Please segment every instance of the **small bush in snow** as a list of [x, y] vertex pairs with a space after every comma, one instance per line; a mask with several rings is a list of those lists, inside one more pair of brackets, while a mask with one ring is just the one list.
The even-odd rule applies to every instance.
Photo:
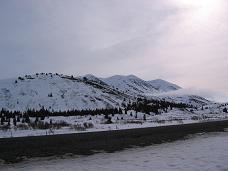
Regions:
[[89, 128], [93, 128], [94, 126], [92, 123], [88, 122], [84, 122], [83, 124], [84, 128], [88, 129]]
[[56, 123], [53, 123], [51, 124], [55, 126], [66, 127], [70, 125], [65, 121], [62, 120]]
[[192, 116], [191, 119], [192, 120], [200, 120], [200, 117], [196, 116]]
[[85, 127], [79, 124], [75, 124], [77, 125], [71, 125], [71, 128], [77, 131], [85, 131], [87, 129]]
[[51, 128], [50, 124], [47, 123], [47, 122], [37, 121], [39, 122], [34, 123], [36, 122], [32, 122], [28, 125], [34, 129], [50, 129]]
[[0, 130], [6, 131], [10, 129], [10, 126], [8, 125], [2, 125], [1, 127], [0, 125]]
[[18, 124], [17, 127], [17, 129], [22, 130], [28, 130], [29, 128], [27, 124]]
[[178, 120], [177, 123], [179, 124], [183, 124], [184, 123], [183, 120]]
[[109, 117], [108, 118], [105, 123], [105, 124], [109, 124], [113, 123], [111, 119], [113, 118]]
[[70, 126], [67, 122], [63, 121], [60, 121], [55, 123], [49, 122], [51, 123], [40, 121], [36, 121], [31, 123], [28, 125], [34, 129], [52, 129], [50, 128], [57, 129], [61, 129], [59, 128]]
[[142, 124], [142, 121], [132, 120], [128, 121], [126, 121], [126, 123], [135, 124]]
[[162, 124], [163, 124], [167, 121], [163, 120], [158, 120], [157, 123]]

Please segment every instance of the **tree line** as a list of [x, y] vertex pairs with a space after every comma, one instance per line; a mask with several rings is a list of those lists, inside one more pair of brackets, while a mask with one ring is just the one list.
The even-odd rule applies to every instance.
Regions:
[[184, 109], [187, 108], [194, 108], [194, 106], [182, 103], [169, 102], [164, 100], [151, 100], [138, 98], [136, 102], [129, 103], [126, 108], [126, 110], [133, 110], [144, 113], [149, 114], [152, 112], [152, 113], [159, 114], [163, 111], [163, 112], [167, 112], [169, 108], [171, 111], [174, 108]]
[[13, 119], [13, 123], [16, 124], [17, 122], [28, 123], [30, 122], [30, 117], [34, 117], [39, 118], [44, 121], [45, 117], [56, 116], [82, 116], [91, 115], [93, 116], [102, 114], [108, 117], [108, 115], [119, 114], [127, 114], [127, 111], [131, 110], [148, 114], [152, 113], [156, 114], [160, 114], [162, 112], [167, 112], [169, 108], [171, 110], [174, 108], [179, 108], [183, 109], [189, 107], [189, 108], [193, 108], [193, 106], [181, 103], [167, 102], [169, 101], [161, 100], [152, 100], [142, 99], [138, 98], [137, 101], [133, 102], [129, 102], [128, 104], [121, 108], [117, 108], [97, 109], [77, 110], [55, 111], [51, 111], [42, 107], [42, 108], [38, 110], [32, 109], [27, 109], [29, 110], [23, 112], [19, 111], [11, 111], [3, 109], [1, 109], [0, 114], [0, 122], [2, 126], [5, 122], [6, 122], [10, 124], [10, 119]]

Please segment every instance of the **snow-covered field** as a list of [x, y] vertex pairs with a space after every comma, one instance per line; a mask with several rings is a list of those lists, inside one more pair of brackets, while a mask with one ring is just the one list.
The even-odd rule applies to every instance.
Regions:
[[53, 171], [51, 170], [60, 171], [115, 171], [128, 170], [137, 171], [141, 170], [146, 171], [213, 171], [228, 171], [228, 132], [223, 132], [221, 133], [210, 133], [193, 135], [186, 140], [181, 140], [169, 143], [165, 143], [158, 145], [153, 145], [146, 147], [136, 147], [131, 149], [127, 149], [123, 151], [119, 151], [112, 153], [100, 153], [88, 156], [73, 156], [67, 155], [60, 158], [53, 157], [49, 158], [45, 158], [29, 159], [21, 163], [0, 166], [0, 170], [9, 171], [17, 170], [18, 171]]
[[[60, 134], [79, 133], [99, 131], [117, 130], [124, 129], [151, 127], [170, 125], [182, 124], [189, 123], [200, 122], [217, 119], [228, 119], [228, 113], [213, 113], [209, 112], [209, 108], [202, 111], [192, 111], [176, 109], [173, 109], [165, 113], [158, 115], [153, 114], [149, 115], [143, 113], [132, 111], [128, 111], [127, 114], [121, 114], [109, 115], [112, 123], [107, 124], [107, 120], [104, 115], [89, 116], [71, 116], [65, 117], [61, 116], [55, 117], [46, 117], [41, 123], [45, 123], [49, 124], [50, 122], [56, 124], [60, 123], [60, 127], [56, 128], [57, 127], [45, 129], [31, 127], [30, 125], [25, 123], [18, 124], [14, 127], [12, 122], [10, 129], [0, 129], [0, 138], [17, 137], [31, 136], [48, 135]], [[31, 122], [35, 122], [35, 118], [31, 118]]]

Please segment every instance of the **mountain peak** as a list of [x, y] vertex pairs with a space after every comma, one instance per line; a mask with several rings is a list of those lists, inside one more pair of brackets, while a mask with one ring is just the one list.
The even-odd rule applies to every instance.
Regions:
[[158, 89], [163, 92], [164, 92], [172, 91], [177, 90], [182, 88], [177, 85], [161, 79], [154, 79], [156, 80], [146, 81], [149, 83], [157, 89]]
[[137, 79], [142, 80], [140, 78], [134, 75], [113, 75], [113, 76], [105, 78], [104, 79], [108, 80], [109, 79], [113, 79], [118, 80], [116, 79], [121, 80], [133, 79]]
[[104, 78], [103, 81], [107, 84], [111, 86], [128, 94], [133, 95], [139, 95], [151, 94], [157, 92], [157, 90], [152, 86], [150, 84], [134, 75], [116, 75], [106, 78]]
[[99, 78], [92, 74], [87, 74], [83, 76], [80, 77], [83, 78], [87, 78], [88, 80], [95, 81], [99, 80]]
[[131, 74], [132, 75], [128, 75], [125, 77], [132, 79], [140, 79], [140, 78], [136, 76]]

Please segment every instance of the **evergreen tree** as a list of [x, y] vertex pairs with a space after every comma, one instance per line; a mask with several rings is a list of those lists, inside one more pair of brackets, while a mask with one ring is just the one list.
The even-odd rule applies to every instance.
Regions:
[[143, 120], [146, 121], [146, 114], [143, 115]]
[[35, 120], [35, 124], [37, 124], [39, 120], [38, 115]]
[[132, 118], [133, 115], [131, 111], [130, 115]]
[[25, 123], [30, 123], [30, 120], [29, 115], [25, 115], [24, 118], [25, 118], [24, 122], [25, 120]]
[[136, 120], [138, 117], [136, 113], [135, 118]]
[[14, 126], [18, 125], [17, 124], [16, 118], [14, 118], [13, 121]]
[[1, 125], [5, 124], [4, 123], [4, 117], [1, 117]]

